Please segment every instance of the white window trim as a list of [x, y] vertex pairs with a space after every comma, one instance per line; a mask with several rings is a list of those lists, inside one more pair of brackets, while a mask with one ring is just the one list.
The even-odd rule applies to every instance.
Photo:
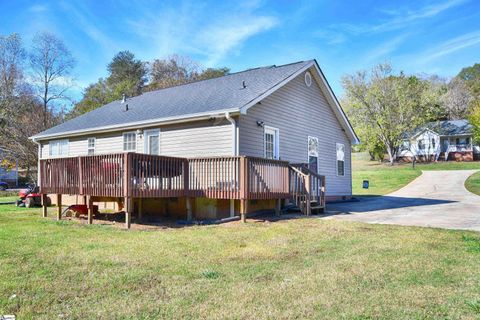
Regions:
[[267, 130], [270, 130], [275, 132], [275, 138], [274, 153], [275, 151], [274, 158], [275, 160], [279, 160], [280, 158], [280, 142], [279, 144], [280, 138], [280, 130], [277, 128], [268, 126], [264, 126], [263, 135], [263, 140], [264, 158], [267, 158], [266, 151], [266, 142], [265, 135]]
[[[58, 140], [53, 140], [49, 141], [49, 152], [48, 154], [50, 158], [63, 157], [68, 157], [69, 153], [69, 139], [62, 139]], [[54, 143], [58, 143], [59, 150], [58, 148], [59, 153], [57, 155], [53, 155], [52, 152], [52, 144]], [[60, 154], [60, 146], [62, 142], [66, 142], [66, 154]]]
[[[336, 176], [338, 177], [342, 177], [346, 176], [345, 171], [345, 161], [346, 147], [344, 143], [337, 143], [336, 142], [335, 147], [336, 169]], [[343, 145], [344, 149], [344, 153], [343, 168], [343, 175], [339, 175], [338, 172], [338, 161], [340, 161], [337, 157], [337, 145]]]
[[[87, 138], [87, 155], [89, 155], [89, 151], [92, 150], [93, 150], [93, 154], [91, 155], [95, 155], [96, 147], [96, 137], [91, 137]], [[90, 147], [89, 142], [92, 138], [93, 140], [93, 147], [94, 148]]]
[[159, 138], [158, 141], [158, 145], [159, 155], [160, 153], [160, 129], [156, 128], [158, 129], [153, 129], [145, 130], [143, 134], [144, 138], [144, 152], [145, 154], [149, 154], [150, 152], [149, 147], [148, 134], [151, 133], [157, 133]]
[[[128, 132], [124, 132], [122, 135], [122, 148], [123, 152], [136, 152], [137, 146], [137, 142], [138, 138], [136, 132], [137, 131], [130, 131]], [[134, 150], [125, 150], [125, 136], [128, 134], [134, 134], [135, 136], [135, 146]]]

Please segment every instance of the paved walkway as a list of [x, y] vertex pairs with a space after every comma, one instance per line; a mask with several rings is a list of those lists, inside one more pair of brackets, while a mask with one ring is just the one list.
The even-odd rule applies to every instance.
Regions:
[[330, 215], [325, 219], [342, 219], [369, 223], [392, 224], [411, 226], [417, 226], [472, 230], [480, 231], [480, 197], [469, 192], [464, 186], [465, 180], [478, 170], [453, 170], [451, 171], [424, 171], [422, 175], [400, 190], [385, 196], [362, 199], [358, 202], [341, 203], [326, 205]]

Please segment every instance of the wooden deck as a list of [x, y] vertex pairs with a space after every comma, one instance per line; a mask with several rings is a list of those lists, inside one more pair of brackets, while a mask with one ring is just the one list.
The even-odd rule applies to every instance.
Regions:
[[129, 204], [131, 199], [183, 197], [187, 199], [197, 197], [216, 199], [226, 199], [241, 200], [241, 214], [243, 219], [248, 200], [271, 199], [292, 199], [305, 214], [311, 213], [310, 202], [325, 207], [325, 177], [312, 173], [302, 171], [290, 166], [287, 161], [283, 161], [244, 156], [227, 157], [183, 158], [130, 153], [47, 159], [40, 160], [40, 193], [45, 194], [57, 194], [60, 202], [62, 194], [81, 195], [89, 198], [124, 198], [126, 211], [130, 210]]

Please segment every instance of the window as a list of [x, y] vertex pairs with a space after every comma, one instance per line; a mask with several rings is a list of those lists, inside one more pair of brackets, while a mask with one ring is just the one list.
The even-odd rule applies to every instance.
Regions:
[[408, 140], [404, 140], [402, 143], [400, 149], [401, 147], [401, 151], [409, 151], [410, 149], [410, 142]]
[[307, 87], [310, 87], [312, 83], [312, 78], [310, 72], [307, 71], [305, 74], [305, 83]]
[[470, 144], [470, 139], [468, 136], [466, 139], [466, 144]]
[[93, 138], [88, 138], [87, 147], [87, 154], [90, 155], [94, 155], [95, 151], [95, 138], [91, 137]]
[[270, 159], [279, 159], [279, 130], [275, 128], [265, 126], [264, 131], [264, 142], [265, 158]]
[[437, 148], [436, 147], [436, 142], [434, 137], [433, 139], [432, 137], [431, 142], [433, 149]]
[[50, 141], [49, 144], [49, 155], [53, 157], [64, 156], [68, 156], [68, 147], [69, 141], [67, 140], [58, 140], [54, 141]]
[[423, 140], [419, 140], [418, 143], [418, 148], [419, 150], [423, 150], [425, 149], [425, 145]]
[[345, 174], [345, 166], [344, 168], [345, 160], [345, 145], [340, 143], [337, 143], [336, 145], [336, 149], [337, 169], [337, 175], [340, 176], [344, 176]]
[[131, 132], [129, 133], [124, 133], [123, 136], [123, 151], [136, 151], [136, 134], [135, 132]]
[[460, 139], [458, 138], [456, 138], [456, 144], [459, 145], [460, 143]]
[[318, 138], [314, 137], [308, 136], [308, 161], [309, 169], [313, 171], [314, 172], [318, 173], [318, 166], [319, 142]]

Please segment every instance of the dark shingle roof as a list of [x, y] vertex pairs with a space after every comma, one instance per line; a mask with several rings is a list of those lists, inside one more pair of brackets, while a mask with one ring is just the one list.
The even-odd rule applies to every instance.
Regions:
[[441, 121], [431, 122], [417, 128], [413, 132], [410, 136], [414, 136], [419, 133], [423, 132], [424, 130], [429, 129], [435, 132], [440, 135], [444, 136], [455, 135], [459, 135], [472, 134], [472, 125], [465, 118], [460, 120]]
[[[273, 66], [251, 69], [217, 78], [200, 81], [145, 93], [139, 96], [130, 98], [123, 105], [119, 99], [83, 115], [37, 134], [34, 138], [65, 133], [72, 131], [89, 130], [101, 127], [112, 126], [121, 126], [133, 123], [151, 120], [186, 116], [196, 114], [220, 112], [226, 110], [238, 110], [276, 85], [294, 74], [314, 61], [310, 60], [279, 66]], [[128, 104], [128, 111], [125, 111], [125, 104]], [[246, 88], [242, 87], [245, 80]]]

